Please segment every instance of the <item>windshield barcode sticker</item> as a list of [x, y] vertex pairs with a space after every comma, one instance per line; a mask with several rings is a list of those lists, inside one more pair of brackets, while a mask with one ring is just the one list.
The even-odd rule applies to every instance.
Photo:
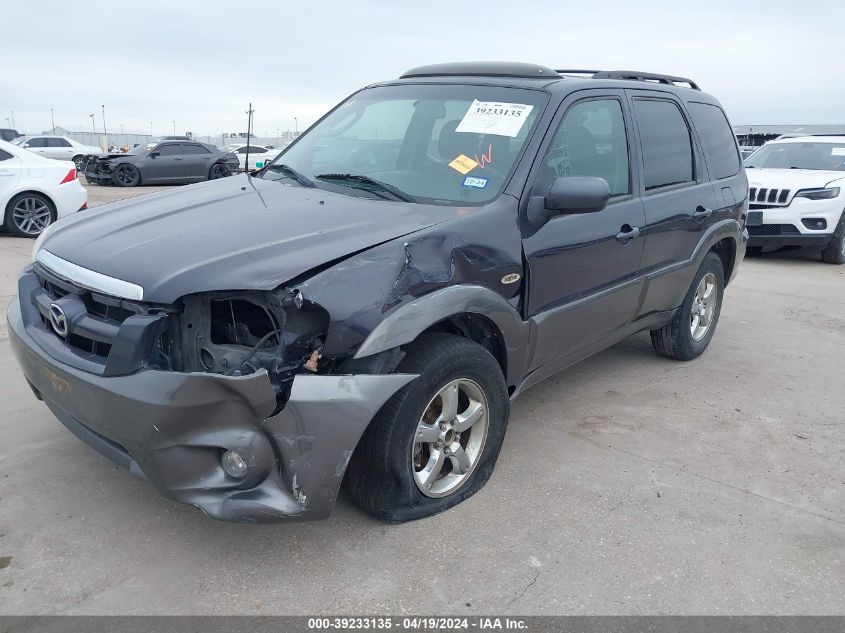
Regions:
[[488, 182], [488, 178], [475, 177], [467, 176], [463, 182], [463, 187], [482, 188], [486, 188]]
[[482, 102], [474, 100], [455, 131], [467, 133], [491, 134], [516, 138], [533, 108], [533, 105], [495, 102]]

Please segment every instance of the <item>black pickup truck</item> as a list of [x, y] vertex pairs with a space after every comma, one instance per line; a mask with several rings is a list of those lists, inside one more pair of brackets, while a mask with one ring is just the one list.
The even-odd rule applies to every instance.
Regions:
[[510, 401], [531, 385], [639, 331], [649, 330], [656, 351], [673, 359], [690, 360], [704, 352], [716, 331], [724, 291], [745, 256], [748, 187], [731, 127], [719, 103], [689, 79], [630, 71], [560, 71], [528, 64], [455, 63], [422, 67], [357, 92], [328, 113], [261, 171], [105, 205], [58, 222], [41, 236], [8, 313], [12, 346], [33, 392], [82, 440], [171, 498], [194, 505], [218, 520], [257, 522], [326, 517], [343, 482], [359, 506], [385, 521], [406, 521], [443, 511], [478, 491], [491, 475], [505, 435]]

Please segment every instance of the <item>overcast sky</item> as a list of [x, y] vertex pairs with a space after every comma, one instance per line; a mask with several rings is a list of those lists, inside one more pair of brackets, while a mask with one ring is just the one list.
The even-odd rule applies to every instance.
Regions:
[[1, 0], [0, 128], [13, 111], [17, 129], [30, 133], [50, 129], [50, 107], [54, 108], [56, 124], [72, 130], [91, 130], [90, 113], [96, 113], [97, 129], [102, 129], [102, 103], [110, 131], [127, 131], [165, 133], [192, 131], [200, 135], [245, 130], [247, 103], [253, 101], [257, 134], [294, 128], [296, 116], [300, 130], [361, 85], [398, 76], [405, 69], [427, 63], [468, 60], [526, 61], [554, 67], [642, 70], [689, 76], [721, 100], [734, 124], [804, 124], [845, 123], [845, 0], [769, 0], [685, 2], [615, 0], [567, 1], [356, 0], [317, 2], [184, 0], [86, 3], [37, 0]]

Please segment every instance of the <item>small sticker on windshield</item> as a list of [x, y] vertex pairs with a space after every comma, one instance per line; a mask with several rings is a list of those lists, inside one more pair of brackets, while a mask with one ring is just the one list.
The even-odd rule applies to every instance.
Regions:
[[523, 104], [491, 102], [481, 102], [475, 99], [455, 130], [459, 133], [463, 132], [468, 133], [491, 134], [516, 138], [533, 108], [533, 105]]
[[831, 155], [834, 156], [845, 156], [845, 147], [834, 147], [831, 151]]
[[462, 154], [449, 163], [449, 166], [462, 174], [466, 174], [473, 170], [478, 164], [474, 159]]
[[488, 183], [488, 178], [466, 176], [464, 180], [462, 186], [466, 187], [477, 188], [485, 189]]

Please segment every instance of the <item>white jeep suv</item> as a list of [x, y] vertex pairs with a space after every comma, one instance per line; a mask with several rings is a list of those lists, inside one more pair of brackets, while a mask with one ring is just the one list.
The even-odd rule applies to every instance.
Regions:
[[835, 264], [845, 264], [845, 152], [845, 136], [804, 136], [779, 139], [766, 144], [746, 159], [745, 165], [749, 182], [749, 209], [747, 225], [750, 237], [749, 247], [771, 252], [785, 246], [822, 247], [822, 261]]

